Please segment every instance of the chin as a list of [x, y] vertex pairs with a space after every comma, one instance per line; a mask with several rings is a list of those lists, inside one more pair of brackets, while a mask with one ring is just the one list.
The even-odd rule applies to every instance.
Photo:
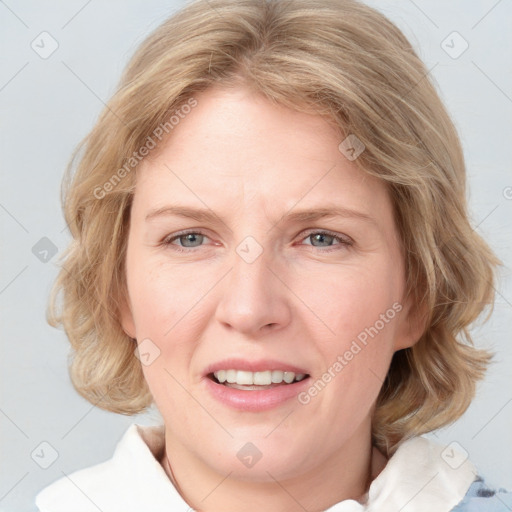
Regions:
[[261, 437], [253, 437], [254, 441], [249, 441], [247, 437], [230, 440], [229, 444], [221, 448], [221, 453], [210, 453], [211, 447], [207, 448], [201, 455], [208, 451], [211, 458], [204, 461], [217, 472], [225, 475], [230, 474], [230, 478], [254, 482], [268, 482], [286, 480], [297, 476], [299, 467], [301, 473], [315, 466], [314, 454], [317, 450], [307, 448], [293, 442], [296, 437], [292, 435], [287, 435], [287, 442], [277, 438], [272, 440]]

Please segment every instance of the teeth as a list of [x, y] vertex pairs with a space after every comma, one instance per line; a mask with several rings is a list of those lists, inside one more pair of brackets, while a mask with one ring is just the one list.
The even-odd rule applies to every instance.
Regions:
[[265, 371], [261, 372], [255, 372], [253, 375], [253, 384], [258, 385], [270, 385], [271, 383], [271, 371]]
[[253, 385], [253, 373], [248, 371], [237, 371], [236, 376], [236, 383], [240, 385]]
[[305, 378], [305, 374], [296, 374], [293, 372], [283, 371], [277, 370], [256, 372], [244, 371], [232, 369], [222, 370], [214, 372], [215, 378], [221, 383], [226, 383], [251, 386], [253, 385], [270, 386], [272, 383], [277, 384], [284, 382], [288, 384], [296, 381], [300, 381]]
[[220, 383], [224, 383], [226, 380], [227, 379], [225, 370], [221, 370], [217, 372], [215, 372], [215, 376]]
[[292, 383], [295, 378], [295, 374], [292, 372], [284, 372], [283, 380], [287, 383]]
[[284, 373], [284, 372], [276, 370], [273, 370], [271, 374], [272, 383], [280, 383], [283, 381]]

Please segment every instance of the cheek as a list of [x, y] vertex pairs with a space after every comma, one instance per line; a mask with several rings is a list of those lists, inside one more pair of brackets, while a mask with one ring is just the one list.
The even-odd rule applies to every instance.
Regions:
[[[317, 274], [314, 287], [303, 285], [300, 292], [307, 295], [309, 307], [316, 315], [309, 315], [310, 325], [314, 324], [322, 328], [322, 334], [318, 334], [318, 330], [311, 327], [309, 332], [317, 334], [314, 337], [317, 351], [321, 356], [321, 374], [317, 377], [325, 383], [326, 394], [318, 403], [326, 399], [335, 416], [339, 416], [342, 423], [346, 421], [345, 411], [355, 411], [363, 416], [369, 410], [377, 396], [384, 380], [392, 357], [397, 322], [402, 306], [397, 300], [400, 291], [393, 286], [393, 273], [374, 273], [360, 268], [357, 272], [351, 268], [349, 272], [346, 268], [331, 274], [329, 280]], [[323, 384], [319, 383], [316, 388], [323, 389]]]
[[162, 340], [172, 339], [175, 332], [193, 324], [194, 315], [200, 308], [201, 300], [213, 285], [211, 274], [201, 276], [186, 265], [178, 267], [149, 259], [145, 263], [132, 271], [128, 276], [128, 283], [135, 324], [139, 332], [139, 336], [152, 337]]
[[[182, 389], [177, 382], [187, 385], [188, 377], [186, 372], [195, 349], [195, 340], [199, 339], [200, 323], [204, 315], [200, 300], [212, 284], [194, 282], [194, 276], [175, 269], [170, 269], [158, 263], [151, 263], [132, 270], [128, 275], [128, 285], [133, 311], [133, 316], [139, 348], [144, 376], [158, 405], [159, 397], [165, 397], [171, 407], [173, 402], [181, 397]], [[144, 359], [144, 352], [149, 354], [149, 358]], [[152, 361], [148, 365], [147, 360]]]
[[365, 339], [378, 336], [381, 343], [386, 343], [393, 338], [395, 318], [397, 314], [394, 307], [400, 297], [400, 291], [397, 285], [399, 281], [393, 270], [377, 263], [365, 267], [341, 266], [333, 271], [332, 266], [329, 272], [316, 272], [305, 273], [307, 280], [298, 280], [294, 285], [294, 290], [311, 312], [309, 316], [312, 322], [316, 322], [325, 334], [317, 338], [326, 346], [338, 351], [343, 350], [353, 340], [358, 339], [364, 343]]

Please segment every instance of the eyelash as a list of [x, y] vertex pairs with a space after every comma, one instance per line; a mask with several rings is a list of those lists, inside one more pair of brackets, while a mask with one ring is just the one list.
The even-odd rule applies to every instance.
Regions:
[[[339, 243], [332, 246], [327, 246], [323, 248], [317, 247], [323, 252], [332, 252], [338, 250], [336, 247], [340, 248], [344, 247], [345, 248], [353, 245], [353, 241], [347, 237], [344, 237], [336, 233], [324, 230], [314, 230], [307, 233], [302, 239], [308, 238], [314, 235], [326, 235], [331, 237]], [[182, 232], [181, 232], [171, 237], [167, 237], [162, 240], [161, 245], [165, 247], [172, 246], [172, 250], [183, 253], [188, 253], [194, 251], [200, 247], [192, 248], [185, 248], [172, 243], [172, 242], [181, 237], [190, 234], [194, 234], [208, 237], [205, 233], [199, 230], [191, 230]], [[314, 248], [316, 247], [310, 244], [306, 244]]]

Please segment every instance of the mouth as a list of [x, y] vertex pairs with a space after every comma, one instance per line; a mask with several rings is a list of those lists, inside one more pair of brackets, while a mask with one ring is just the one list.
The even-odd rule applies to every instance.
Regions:
[[212, 364], [204, 369], [203, 378], [206, 392], [216, 401], [231, 409], [249, 412], [262, 412], [288, 404], [302, 391], [310, 384], [310, 375], [304, 367], [292, 365], [282, 360], [273, 359], [257, 360], [251, 360], [240, 358], [230, 358]]
[[296, 373], [292, 371], [278, 370], [250, 371], [235, 369], [221, 369], [208, 374], [207, 377], [215, 383], [229, 388], [246, 391], [260, 391], [272, 389], [282, 386], [286, 386], [303, 381], [310, 376], [305, 373]]

